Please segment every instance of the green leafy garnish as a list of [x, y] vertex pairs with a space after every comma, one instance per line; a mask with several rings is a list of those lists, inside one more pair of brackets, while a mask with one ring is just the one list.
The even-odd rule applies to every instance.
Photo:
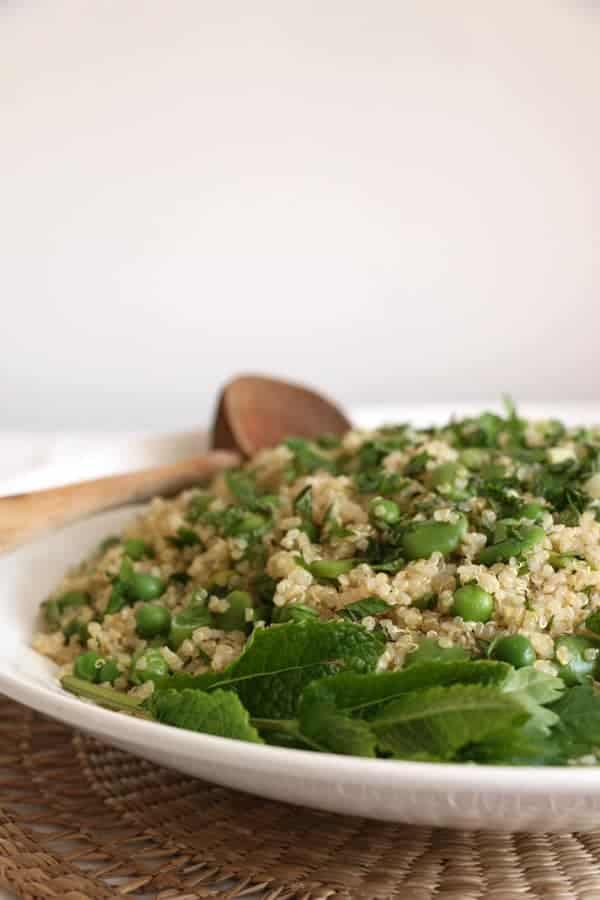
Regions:
[[379, 749], [398, 758], [413, 758], [424, 753], [432, 755], [439, 759], [451, 759], [466, 745], [479, 742], [504, 730], [522, 725], [527, 719], [527, 712], [519, 701], [495, 688], [473, 685], [467, 686], [459, 684], [447, 687], [436, 687], [408, 693], [389, 704], [371, 723]]
[[390, 607], [388, 603], [377, 597], [367, 597], [367, 598], [349, 604], [340, 611], [340, 616], [350, 619], [352, 621], [359, 621], [368, 616], [377, 616], [388, 611]]
[[169, 542], [176, 548], [180, 549], [201, 544], [198, 534], [192, 529], [182, 526], [177, 529], [176, 535], [168, 538]]
[[335, 469], [335, 464], [333, 460], [318, 452], [310, 442], [301, 438], [290, 438], [284, 443], [293, 454], [292, 473], [293, 478], [297, 478], [303, 475], [308, 475], [320, 470], [334, 473]]
[[316, 524], [313, 520], [312, 493], [312, 489], [311, 485], [307, 485], [297, 496], [294, 501], [294, 511], [302, 520], [301, 528], [307, 535], [311, 541], [317, 541], [319, 536], [319, 530]]
[[438, 640], [428, 638], [423, 638], [416, 649], [410, 652], [407, 656], [405, 662], [406, 667], [419, 663], [430, 663], [440, 661], [451, 662], [469, 660], [469, 654], [462, 646], [455, 646], [447, 648], [439, 646]]
[[[62, 686], [73, 693], [113, 709], [192, 731], [312, 751], [411, 760], [514, 765], [600, 763], [600, 638], [593, 560], [572, 533], [561, 552], [554, 540], [557, 527], [580, 528], [583, 512], [600, 522], [600, 428], [570, 429], [555, 421], [527, 422], [509, 397], [504, 399], [504, 410], [452, 421], [447, 426], [416, 429], [403, 425], [338, 438], [289, 438], [277, 451], [273, 468], [263, 456], [219, 475], [208, 490], [194, 490], [172, 508], [186, 517], [167, 532], [136, 526], [135, 537], [109, 538], [67, 584], [83, 588], [51, 597], [43, 606], [47, 630], [78, 653]], [[459, 579], [465, 562], [501, 574], [508, 563], [523, 581], [526, 610], [540, 613], [538, 626], [505, 629], [500, 598], [478, 583]], [[118, 647], [126, 652], [104, 660], [89, 634], [105, 616], [135, 605], [136, 644]], [[563, 633], [541, 602], [550, 581], [583, 597], [572, 631]], [[537, 634], [554, 636], [553, 676], [536, 656]], [[220, 673], [220, 641], [241, 654]], [[165, 541], [180, 550], [187, 563], [172, 565], [175, 554], [159, 555]], [[291, 555], [293, 526], [302, 531], [301, 548]], [[107, 686], [147, 685], [132, 694]], [[391, 608], [384, 596], [414, 608]], [[446, 574], [457, 573], [451, 596]], [[174, 652], [179, 655], [181, 671], [173, 673]], [[118, 547], [107, 559], [101, 554], [114, 544]], [[414, 647], [402, 660], [401, 647]]]
[[179, 691], [170, 690], [159, 692], [150, 699], [149, 708], [156, 720], [176, 727], [198, 732], [257, 743], [263, 743], [257, 731], [250, 723], [248, 713], [234, 693], [218, 690], [209, 694], [198, 691], [188, 690]]
[[235, 691], [251, 715], [268, 718], [290, 718], [294, 717], [302, 689], [313, 680], [347, 669], [358, 672], [368, 672], [374, 669], [383, 649], [383, 642], [379, 634], [370, 634], [359, 626], [344, 621], [324, 622], [308, 620], [301, 623], [293, 622], [282, 625], [254, 631], [241, 656], [219, 675], [177, 676], [166, 680], [164, 686], [187, 687], [203, 690], [219, 688]]

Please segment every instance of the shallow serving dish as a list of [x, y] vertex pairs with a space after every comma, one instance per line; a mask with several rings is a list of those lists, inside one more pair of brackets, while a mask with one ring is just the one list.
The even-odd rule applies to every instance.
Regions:
[[[180, 730], [101, 709], [64, 693], [54, 678], [54, 665], [29, 647], [39, 604], [66, 569], [94, 549], [102, 538], [118, 529], [134, 514], [130, 508], [96, 516], [0, 558], [0, 691], [21, 702], [135, 754], [192, 775], [266, 797], [347, 814], [426, 825], [480, 829], [561, 831], [590, 829], [600, 826], [600, 768], [510, 767], [420, 763], [364, 759], [249, 744]], [[573, 411], [557, 408], [553, 413], [573, 421]]]

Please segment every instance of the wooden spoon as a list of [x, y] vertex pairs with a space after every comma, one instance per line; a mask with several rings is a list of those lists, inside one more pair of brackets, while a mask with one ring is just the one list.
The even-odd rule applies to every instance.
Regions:
[[155, 496], [171, 496], [186, 488], [208, 479], [219, 471], [239, 464], [243, 456], [248, 456], [291, 435], [310, 437], [325, 433], [341, 434], [349, 428], [349, 422], [334, 406], [314, 392], [282, 381], [255, 376], [239, 377], [225, 387], [221, 395], [213, 428], [212, 451], [167, 465], [33, 492], [0, 498], [0, 553], [26, 541], [51, 528], [62, 526], [92, 514], [127, 504], [146, 501]]
[[304, 387], [284, 381], [257, 375], [245, 375], [237, 378], [226, 385], [220, 397], [213, 429], [213, 447], [237, 451], [248, 457], [262, 449], [274, 446], [290, 436], [314, 438], [324, 434], [341, 435], [351, 427], [349, 420], [332, 402], [321, 395]]

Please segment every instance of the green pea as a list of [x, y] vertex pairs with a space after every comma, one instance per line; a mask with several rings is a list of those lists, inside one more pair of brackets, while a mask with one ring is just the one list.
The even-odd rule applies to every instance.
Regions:
[[131, 559], [136, 560], [140, 560], [144, 557], [153, 555], [152, 548], [144, 540], [133, 538], [124, 542], [124, 553]]
[[584, 625], [587, 630], [599, 635], [600, 635], [600, 611], [596, 611], [586, 618]]
[[332, 560], [320, 559], [322, 560], [316, 560], [306, 566], [314, 577], [325, 579], [336, 579], [341, 575], [345, 574], [352, 570], [357, 564], [354, 559]]
[[491, 618], [494, 606], [492, 596], [477, 584], [472, 583], [463, 586], [455, 592], [452, 607], [452, 615], [459, 616], [465, 621], [486, 622]]
[[155, 648], [148, 648], [139, 656], [133, 660], [130, 675], [131, 681], [135, 684], [140, 684], [149, 681], [157, 681], [168, 675], [169, 669], [167, 664], [159, 649]]
[[516, 634], [499, 638], [493, 645], [490, 656], [495, 659], [509, 664], [516, 668], [533, 665], [536, 658], [535, 652], [529, 640], [524, 635]]
[[159, 635], [168, 633], [171, 625], [171, 613], [166, 607], [149, 603], [137, 608], [136, 611], [136, 630], [139, 635], [144, 638], [152, 638]]
[[[585, 658], [586, 651], [599, 648], [599, 644], [592, 640], [581, 636], [569, 635], [562, 635], [555, 641], [555, 655], [559, 664], [558, 674], [568, 687], [585, 682], [588, 677], [592, 675], [596, 666], [596, 658], [590, 659]], [[561, 663], [557, 655], [560, 648], [566, 648], [570, 658], [566, 663]]]
[[497, 562], [504, 561], [519, 557], [541, 543], [545, 537], [544, 529], [536, 525], [520, 528], [520, 537], [510, 537], [484, 548], [479, 555], [479, 563], [486, 565], [491, 565]]
[[224, 612], [219, 614], [215, 614], [216, 627], [223, 630], [228, 631], [236, 630], [243, 631], [246, 629], [248, 622], [246, 619], [246, 610], [253, 608], [253, 602], [252, 597], [247, 591], [235, 590], [225, 597], [230, 607]]
[[541, 522], [546, 512], [546, 508], [541, 503], [535, 502], [530, 502], [525, 504], [519, 509], [518, 514], [520, 518], [527, 519], [534, 522]]
[[173, 650], [177, 650], [184, 641], [191, 639], [194, 631], [201, 627], [215, 627], [215, 619], [206, 606], [200, 606], [190, 607], [172, 617], [168, 641], [169, 645]]
[[410, 560], [428, 558], [435, 552], [439, 552], [446, 556], [457, 549], [467, 529], [467, 521], [462, 515], [456, 523], [433, 521], [418, 522], [409, 527], [402, 538], [402, 545], [405, 557]]
[[160, 577], [148, 573], [140, 572], [134, 572], [130, 581], [129, 588], [133, 597], [137, 600], [149, 601], [159, 597], [165, 592], [165, 585]]
[[112, 683], [121, 675], [120, 671], [116, 663], [112, 660], [107, 660], [97, 671], [97, 683]]
[[376, 523], [386, 525], [392, 525], [398, 522], [401, 514], [397, 503], [379, 496], [372, 499], [369, 505], [370, 516]]
[[80, 679], [91, 682], [96, 682], [98, 677], [99, 667], [98, 663], [102, 664], [101, 659], [98, 654], [92, 651], [89, 651], [79, 655], [75, 660], [73, 667], [73, 674]]
[[443, 487], [448, 487], [454, 484], [458, 477], [460, 472], [460, 467], [458, 463], [454, 462], [449, 462], [438, 465], [431, 473], [431, 486], [435, 489]]

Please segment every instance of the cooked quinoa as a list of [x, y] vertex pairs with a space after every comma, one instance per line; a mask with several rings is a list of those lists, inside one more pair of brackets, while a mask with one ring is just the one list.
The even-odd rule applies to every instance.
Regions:
[[[399, 425], [311, 442], [295, 439], [255, 456], [243, 468], [219, 475], [208, 487], [188, 490], [171, 500], [156, 498], [122, 535], [108, 538], [90, 558], [68, 573], [43, 605], [44, 631], [34, 636], [33, 647], [59, 664], [61, 675], [70, 674], [83, 654], [115, 688], [145, 697], [151, 693], [157, 677], [171, 673], [221, 672], [240, 655], [253, 629], [269, 627], [312, 612], [322, 620], [339, 619], [350, 606], [375, 597], [380, 604], [351, 607], [366, 631], [382, 630], [385, 640], [377, 671], [401, 669], [407, 656], [426, 640], [442, 649], [462, 647], [473, 657], [490, 656], [501, 637], [519, 634], [527, 640], [534, 667], [550, 675], [569, 673], [575, 651], [563, 635], [590, 635], [586, 622], [600, 605], [600, 429], [568, 429], [556, 421], [525, 422], [510, 408], [504, 417], [489, 413], [428, 430]], [[460, 604], [460, 588], [476, 585], [485, 602], [474, 608]], [[598, 651], [590, 638], [577, 661], [591, 669]]]

